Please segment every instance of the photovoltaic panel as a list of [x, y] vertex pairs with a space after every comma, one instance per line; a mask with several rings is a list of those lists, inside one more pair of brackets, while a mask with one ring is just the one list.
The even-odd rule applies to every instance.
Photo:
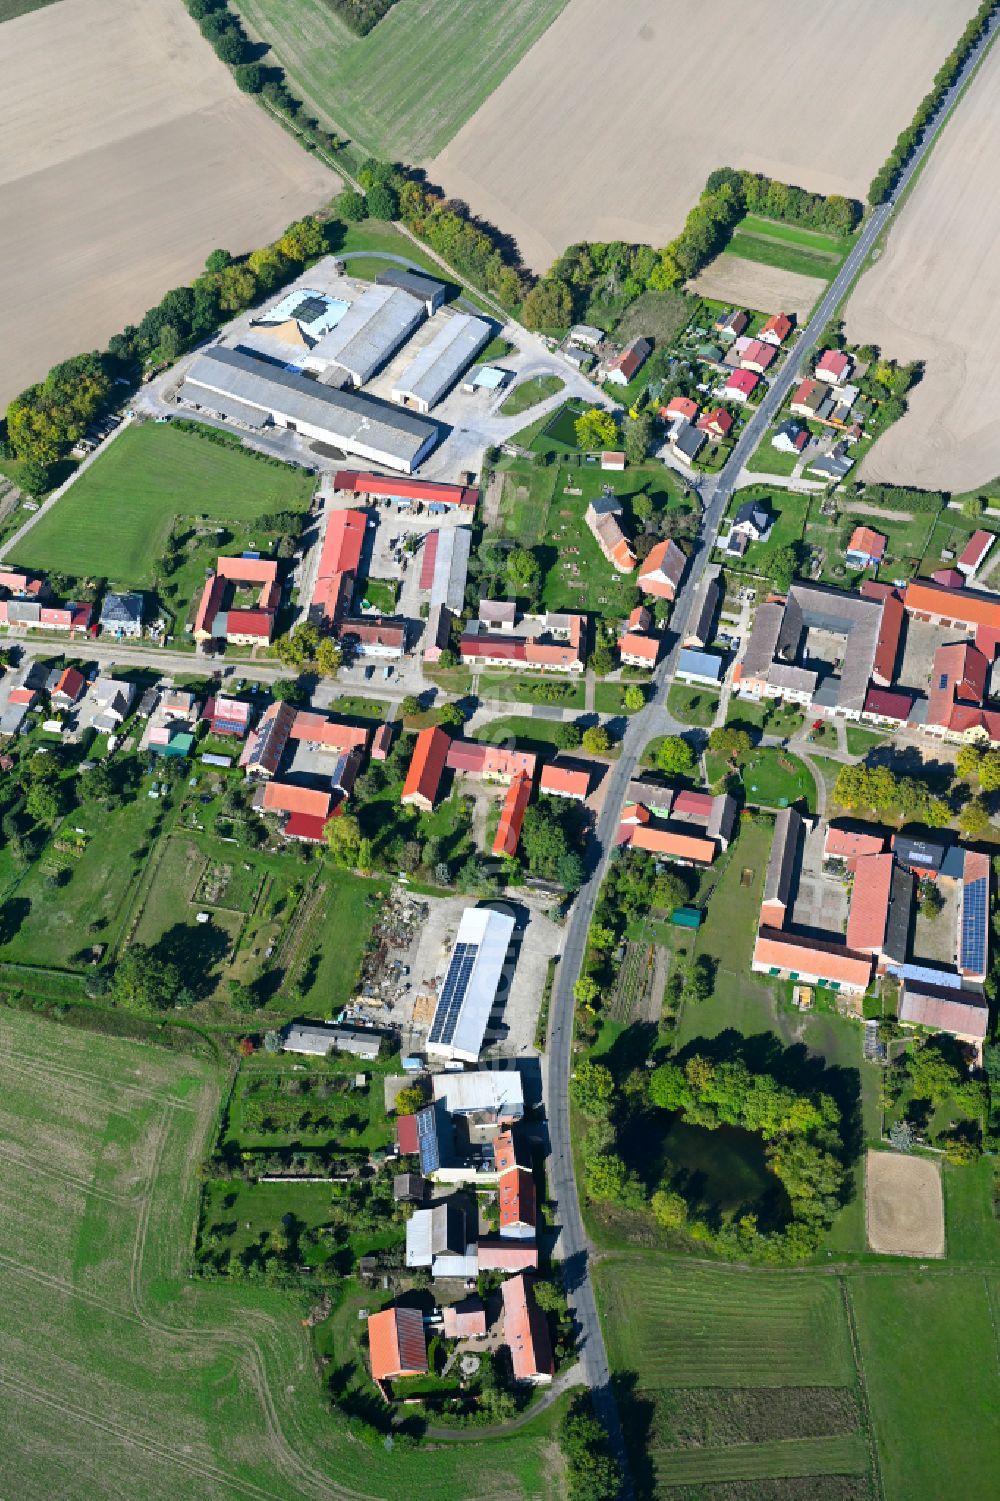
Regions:
[[988, 903], [988, 880], [984, 877], [965, 883], [963, 889], [961, 926], [960, 967], [973, 973], [982, 973], [986, 966], [987, 913]]
[[460, 941], [455, 945], [436, 1010], [428, 1041], [447, 1044], [452, 1041], [479, 949], [478, 945]]
[[416, 1118], [418, 1149], [421, 1171], [427, 1177], [441, 1166], [439, 1143], [436, 1129], [433, 1106], [417, 1112]]

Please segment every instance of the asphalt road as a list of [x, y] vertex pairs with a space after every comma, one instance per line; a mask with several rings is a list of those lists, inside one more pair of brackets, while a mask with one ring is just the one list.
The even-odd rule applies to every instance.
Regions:
[[[629, 720], [619, 758], [609, 774], [603, 807], [595, 832], [595, 861], [571, 911], [551, 999], [548, 1047], [548, 1111], [552, 1152], [549, 1165], [550, 1189], [559, 1225], [570, 1307], [579, 1328], [581, 1358], [594, 1403], [627, 1476], [625, 1449], [589, 1269], [589, 1248], [580, 1210], [571, 1149], [568, 1088], [571, 1076], [574, 1008], [573, 987], [581, 971], [587, 937], [598, 894], [611, 855], [627, 785], [650, 738], [681, 729], [665, 709], [678, 651], [717, 536], [721, 520], [743, 468], [756, 449], [814, 349], [821, 334], [868, 257], [1000, 25], [998, 15], [929, 124], [923, 142], [888, 201], [871, 213], [856, 243], [744, 431], [723, 471], [698, 487], [704, 504], [702, 530], [670, 619], [672, 647], [655, 673], [655, 694], [646, 708]], [[633, 1494], [627, 1477], [622, 1496]]]

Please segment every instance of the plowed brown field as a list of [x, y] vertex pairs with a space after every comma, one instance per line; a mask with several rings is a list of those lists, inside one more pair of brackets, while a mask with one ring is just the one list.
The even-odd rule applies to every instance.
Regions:
[[3, 24], [0, 64], [0, 406], [59, 359], [100, 344], [159, 300], [165, 291], [195, 275], [214, 246], [240, 253], [268, 240], [294, 218], [326, 201], [339, 187], [339, 179], [306, 152], [237, 87], [177, 0], [66, 0]]
[[539, 41], [439, 156], [427, 165], [430, 177], [517, 239], [527, 263], [541, 271], [573, 241], [617, 239], [662, 244], [678, 231], [711, 170], [724, 165], [756, 170], [815, 191], [861, 196], [975, 8], [971, 0], [847, 0], [834, 9], [803, 6], [800, 0], [701, 0], [695, 6], [679, 0], [572, 0]]

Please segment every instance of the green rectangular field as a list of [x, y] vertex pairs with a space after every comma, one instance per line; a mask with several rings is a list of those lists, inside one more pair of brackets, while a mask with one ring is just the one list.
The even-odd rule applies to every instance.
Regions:
[[[5, 1294], [0, 1319], [0, 1431], [3, 1437], [3, 1489], [7, 1497], [92, 1501], [97, 1497], [141, 1498], [145, 1501], [310, 1501], [344, 1495], [429, 1501], [472, 1495], [493, 1501], [539, 1501], [554, 1494], [545, 1478], [547, 1422], [499, 1438], [424, 1447], [362, 1443], [323, 1382], [303, 1320], [309, 1299], [264, 1283], [190, 1276], [202, 1162], [214, 1136], [225, 1073], [220, 1065], [4, 1009], [0, 1023], [0, 1130], [5, 1144], [0, 1190], [0, 1248]], [[296, 1185], [285, 1202], [280, 1184], [265, 1206], [269, 1228], [308, 1207]], [[354, 1349], [362, 1328], [352, 1313]]]
[[[124, 430], [27, 534], [15, 553], [17, 563], [29, 568], [66, 574], [75, 578], [100, 577], [134, 588], [151, 588], [158, 579], [158, 566], [175, 518], [204, 518], [210, 523], [248, 523], [270, 512], [305, 510], [315, 481], [299, 468], [268, 464], [250, 455], [165, 424], [144, 423]], [[218, 551], [225, 548], [224, 539], [212, 540]]]
[[835, 1280], [784, 1272], [751, 1272], [684, 1263], [652, 1253], [614, 1255], [599, 1263], [595, 1273], [611, 1367], [636, 1372], [640, 1388], [691, 1387], [851, 1386], [856, 1378], [849, 1333], [841, 1292]]
[[356, 37], [323, 0], [238, 0], [236, 7], [254, 32], [271, 46], [274, 59], [286, 69], [294, 87], [328, 119], [372, 154], [416, 163], [438, 154], [561, 12], [567, 0], [492, 0], [488, 7], [457, 0], [399, 0], [366, 38]]
[[882, 1275], [856, 1275], [848, 1280], [857, 1323], [862, 1363], [874, 1424], [886, 1501], [946, 1501], [995, 1495], [1000, 1461], [1000, 1382], [996, 1328], [1000, 1287], [995, 1276], [977, 1271], [940, 1273], [913, 1271]]

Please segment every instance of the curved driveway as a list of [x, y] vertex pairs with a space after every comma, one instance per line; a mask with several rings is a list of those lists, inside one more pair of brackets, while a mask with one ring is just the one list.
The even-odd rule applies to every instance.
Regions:
[[[548, 1110], [552, 1149], [549, 1165], [550, 1189], [561, 1231], [561, 1247], [570, 1306], [579, 1327], [582, 1366], [598, 1412], [627, 1476], [625, 1451], [589, 1269], [589, 1245], [579, 1205], [571, 1148], [568, 1087], [571, 1075], [574, 1015], [573, 987], [581, 971], [587, 936], [600, 887], [612, 852], [625, 791], [650, 738], [682, 729], [666, 710], [666, 697], [679, 649], [727, 505], [742, 470], [757, 447], [823, 332], [886, 226], [962, 91], [1000, 27], [997, 15], [928, 126], [924, 140], [887, 203], [872, 211], [854, 246], [718, 476], [708, 478], [698, 487], [704, 504], [702, 530], [671, 616], [671, 648], [654, 675], [655, 693], [646, 708], [629, 720], [619, 757], [607, 778], [607, 791], [595, 833], [596, 859], [571, 911], [552, 994], [548, 1043]], [[628, 1478], [622, 1495], [632, 1496]]]

